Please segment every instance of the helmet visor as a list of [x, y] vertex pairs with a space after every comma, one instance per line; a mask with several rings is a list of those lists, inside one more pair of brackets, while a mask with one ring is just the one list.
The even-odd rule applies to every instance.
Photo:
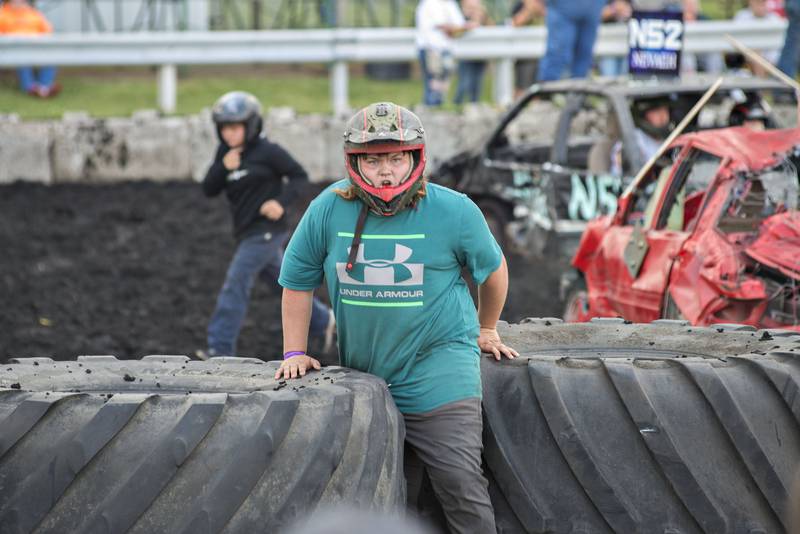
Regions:
[[382, 130], [374, 132], [369, 132], [365, 130], [352, 130], [348, 131], [345, 137], [346, 142], [357, 144], [363, 144], [383, 141], [390, 142], [411, 142], [422, 139], [422, 134], [416, 129], [398, 129], [392, 131]]

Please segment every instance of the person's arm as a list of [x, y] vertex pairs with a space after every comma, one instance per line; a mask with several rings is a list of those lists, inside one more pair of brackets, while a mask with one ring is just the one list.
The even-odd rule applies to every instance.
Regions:
[[42, 13], [37, 11], [39, 18], [38, 24], [40, 33], [48, 34], [53, 32], [52, 26], [48, 20], [44, 16]]
[[545, 6], [541, 0], [523, 0], [523, 4], [521, 9], [517, 13], [512, 16], [512, 26], [522, 26], [529, 23], [535, 18], [539, 16], [544, 16], [545, 12]]
[[[306, 352], [312, 307], [313, 290], [323, 282], [323, 267], [327, 253], [327, 243], [326, 234], [328, 226], [326, 213], [327, 205], [322, 202], [327, 197], [318, 197], [309, 205], [286, 248], [278, 281], [283, 288], [282, 299], [282, 321], [284, 345], [284, 354], [295, 351]], [[274, 377], [292, 378], [304, 375], [309, 369], [320, 369], [320, 362], [308, 355], [297, 355], [284, 360]]]
[[478, 26], [477, 22], [466, 20], [460, 9], [455, 1], [449, 1], [444, 6], [444, 23], [437, 25], [437, 29], [441, 30], [450, 37], [456, 37], [461, 36], [464, 32], [475, 28]]
[[309, 178], [307, 172], [299, 162], [293, 158], [291, 154], [280, 146], [275, 145], [275, 150], [273, 157], [274, 166], [277, 176], [288, 178], [288, 183], [284, 184], [281, 193], [275, 198], [284, 208], [290, 204], [295, 198], [298, 192], [302, 186], [309, 182]]
[[601, 22], [616, 22], [616, 7], [614, 2], [606, 4], [601, 11]]
[[0, 10], [0, 34], [10, 33], [13, 29], [11, 23], [4, 10]]
[[[265, 201], [260, 208], [261, 215], [275, 222], [283, 217], [286, 208], [293, 200], [297, 196], [297, 192], [301, 185], [308, 182], [308, 175], [302, 166], [284, 149], [277, 145], [272, 145], [266, 154], [265, 160], [270, 168], [270, 173], [276, 175], [281, 181], [281, 192], [275, 197]], [[287, 183], [283, 184], [283, 178], [287, 178]]]
[[[283, 348], [285, 353], [292, 351], [306, 352], [311, 314], [313, 294], [313, 290], [302, 291], [283, 288], [282, 300]], [[304, 354], [290, 357], [282, 362], [274, 378], [279, 379], [282, 374], [284, 379], [301, 377], [305, 375], [307, 371], [313, 368], [319, 370], [321, 366], [318, 360], [308, 355]]]
[[504, 355], [509, 358], [516, 356], [517, 352], [503, 344], [496, 330], [496, 326], [505, 303], [508, 287], [508, 272], [505, 258], [499, 246], [494, 239], [483, 215], [477, 205], [466, 196], [462, 196], [462, 208], [461, 217], [453, 220], [455, 224], [453, 233], [456, 240], [455, 250], [459, 264], [467, 269], [478, 286], [478, 319], [480, 328], [477, 342], [481, 352], [492, 353], [498, 360]]
[[495, 359], [500, 360], [503, 355], [510, 359], [518, 356], [517, 351], [505, 345], [497, 332], [496, 327], [506, 299], [508, 287], [508, 271], [505, 257], [503, 257], [500, 266], [486, 278], [483, 284], [478, 286], [478, 314], [480, 329], [478, 344], [482, 352], [494, 354]]
[[223, 157], [227, 151], [225, 145], [220, 145], [215, 156], [215, 158], [208, 170], [202, 184], [204, 194], [208, 197], [212, 197], [217, 195], [224, 190], [228, 171], [225, 167], [223, 161]]

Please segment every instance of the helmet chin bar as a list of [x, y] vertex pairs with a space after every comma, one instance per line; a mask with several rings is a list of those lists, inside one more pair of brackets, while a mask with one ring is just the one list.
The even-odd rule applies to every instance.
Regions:
[[[382, 153], [397, 152], [412, 152], [412, 167], [409, 172], [407, 177], [398, 185], [394, 187], [383, 187], [374, 185], [362, 175], [359, 168], [359, 164], [357, 158], [355, 168], [353, 167], [351, 156], [358, 158], [359, 154], [368, 152], [348, 153], [345, 161], [350, 178], [357, 187], [369, 195], [388, 203], [394, 198], [401, 195], [414, 185], [414, 183], [422, 177], [422, 172], [425, 168], [425, 152], [420, 148], [409, 149], [408, 147], [400, 146], [385, 148]], [[414, 157], [414, 153], [418, 153], [419, 157]], [[375, 153], [372, 150], [368, 153]]]
[[355, 169], [348, 163], [348, 171], [351, 178], [356, 184], [356, 186], [360, 188], [370, 195], [380, 199], [385, 202], [389, 202], [394, 198], [402, 194], [412, 186], [422, 174], [422, 169], [420, 163], [413, 168], [407, 179], [397, 186], [392, 187], [382, 186], [377, 187], [371, 184]]
[[[391, 206], [393, 200], [401, 196], [414, 186], [421, 179], [425, 164], [424, 146], [413, 146], [415, 147], [386, 145], [379, 151], [372, 148], [362, 151], [347, 151], [345, 160], [349, 176], [354, 185], [363, 193], [374, 199], [369, 203], [373, 209], [383, 215], [392, 215], [406, 206]], [[363, 177], [359, 171], [357, 161], [354, 167], [352, 158], [364, 153], [388, 153], [397, 151], [412, 152], [412, 167], [406, 179], [397, 186], [393, 187], [376, 187]], [[380, 204], [386, 205], [385, 209]]]

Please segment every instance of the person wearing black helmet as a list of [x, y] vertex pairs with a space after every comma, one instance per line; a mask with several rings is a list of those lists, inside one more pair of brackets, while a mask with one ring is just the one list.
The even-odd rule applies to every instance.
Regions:
[[[279, 280], [283, 288], [284, 361], [274, 377], [293, 378], [320, 367], [319, 361], [307, 350], [307, 338], [312, 292], [325, 277], [336, 315], [340, 355], [343, 365], [383, 377], [405, 422], [406, 437], [405, 460], [409, 507], [425, 506], [417, 499], [426, 473], [452, 533], [495, 533], [494, 517], [481, 467], [482, 436], [480, 366], [480, 351], [492, 354], [497, 359], [515, 357], [518, 353], [501, 342], [496, 326], [507, 295], [508, 277], [505, 259], [478, 207], [465, 195], [426, 181], [423, 175], [426, 159], [424, 130], [420, 119], [408, 109], [386, 101], [363, 108], [349, 120], [344, 135], [344, 163], [349, 177], [329, 187], [311, 203], [287, 248]], [[477, 312], [461, 269], [468, 270], [479, 288]]]
[[670, 100], [666, 97], [660, 96], [658, 97], [644, 98], [637, 101], [633, 104], [633, 118], [636, 126], [635, 135], [638, 146], [643, 156], [644, 161], [648, 160], [658, 149], [674, 127], [671, 120], [670, 109]]
[[[656, 96], [645, 96], [635, 101], [631, 106], [631, 111], [635, 127], [634, 136], [643, 161], [647, 161], [652, 155], [656, 153], [673, 128], [670, 111], [670, 98], [661, 95]], [[622, 176], [623, 172], [622, 141], [618, 141], [611, 147], [611, 152], [608, 159], [610, 163], [609, 171], [616, 176]]]
[[[237, 341], [246, 313], [251, 290], [257, 277], [276, 287], [283, 254], [282, 248], [288, 234], [285, 215], [285, 209], [296, 195], [297, 187], [308, 179], [305, 170], [283, 147], [269, 141], [262, 132], [262, 112], [260, 102], [252, 95], [241, 90], [224, 94], [213, 106], [212, 115], [220, 142], [214, 159], [202, 183], [204, 194], [210, 198], [225, 191], [233, 218], [233, 233], [237, 243], [237, 248], [228, 270], [207, 330], [207, 350], [200, 350], [195, 354], [202, 359], [216, 356], [235, 355]], [[311, 334], [323, 339], [322, 351], [327, 353], [331, 350], [334, 322], [331, 310], [315, 298], [312, 305]]]
[[735, 105], [731, 110], [728, 121], [729, 126], [743, 126], [756, 131], [762, 131], [767, 129], [770, 124], [770, 118], [766, 111], [759, 104], [746, 102]]

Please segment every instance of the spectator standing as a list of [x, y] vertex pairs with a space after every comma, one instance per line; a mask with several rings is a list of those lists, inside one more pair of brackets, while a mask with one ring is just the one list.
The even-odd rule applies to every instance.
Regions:
[[785, 4], [783, 0], [766, 0], [767, 7], [768, 11], [777, 15], [782, 18], [786, 18]]
[[[681, 58], [681, 74], [690, 74], [698, 72], [705, 72], [717, 74], [723, 72], [725, 65], [724, 57], [719, 53], [715, 53], [693, 54], [684, 52]], [[682, 0], [680, 8], [682, 9], [684, 23], [690, 25], [699, 20], [709, 20], [707, 16], [700, 11], [699, 0]]]
[[[476, 102], [480, 100], [480, 95], [483, 77], [486, 66], [486, 61], [480, 60], [460, 60], [458, 64], [458, 79], [456, 93], [454, 100], [455, 104], [461, 104], [465, 99], [470, 102]], [[487, 25], [491, 24], [487, 11], [481, 0], [461, 0], [461, 10], [467, 22], [473, 23], [477, 26]]]
[[751, 102], [744, 102], [733, 107], [730, 113], [728, 121], [728, 126], [743, 126], [756, 131], [763, 131], [770, 127], [770, 120], [769, 115], [763, 107], [757, 103]]
[[798, 61], [800, 54], [800, 0], [786, 0], [785, 5], [785, 9], [788, 21], [783, 47], [777, 63], [779, 69], [792, 78], [796, 78]]
[[547, 29], [547, 38], [546, 51], [540, 63], [538, 79], [544, 81], [561, 79], [566, 72], [572, 78], [581, 78], [586, 77], [592, 65], [594, 46], [605, 0], [547, 0], [545, 22]]
[[[748, 7], [737, 12], [734, 17], [733, 21], [766, 21], [771, 20], [775, 21], [780, 20], [780, 16], [768, 10], [768, 8], [766, 0], [748, 0]], [[774, 64], [778, 62], [781, 51], [776, 49], [771, 49], [765, 50], [757, 50], [765, 59]], [[747, 65], [754, 75], [761, 77], [767, 76], [766, 70], [760, 65], [747, 59]]]
[[[297, 187], [307, 181], [307, 174], [300, 164], [280, 145], [270, 142], [262, 133], [261, 105], [253, 95], [239, 90], [221, 96], [213, 106], [212, 115], [220, 142], [213, 162], [206, 174], [202, 186], [206, 196], [212, 197], [225, 192], [230, 204], [237, 247], [227, 273], [208, 327], [207, 350], [198, 350], [195, 355], [200, 359], [236, 355], [236, 344], [246, 313], [252, 287], [259, 277], [276, 288], [283, 257], [283, 245], [288, 235], [285, 216], [286, 208], [296, 195]], [[332, 311], [315, 298], [309, 302], [312, 336], [324, 338], [322, 352], [329, 352], [332, 348], [335, 323]]]
[[[544, 0], [519, 0], [512, 9], [510, 22], [512, 27], [521, 27], [529, 24], [542, 25], [546, 10]], [[515, 98], [519, 97], [522, 93], [536, 81], [536, 76], [538, 68], [538, 59], [518, 59], [515, 63], [514, 67], [515, 75]]]
[[475, 27], [475, 23], [466, 21], [455, 0], [421, 0], [416, 9], [415, 15], [416, 27], [416, 40], [423, 77], [424, 90], [423, 101], [426, 106], [442, 106], [455, 65], [452, 53], [452, 38], [462, 35], [466, 31]]
[[[20, 36], [34, 36], [52, 33], [52, 27], [42, 13], [31, 6], [27, 0], [6, 0], [0, 8], [0, 34]], [[57, 69], [51, 66], [37, 68], [29, 67], [18, 67], [17, 73], [21, 90], [26, 93], [41, 98], [46, 98], [54, 96], [60, 91], [60, 86], [55, 81]]]
[[[625, 23], [631, 18], [632, 12], [632, 6], [630, 0], [608, 0], [602, 12], [602, 23]], [[598, 70], [602, 76], [616, 77], [627, 73], [627, 58], [624, 56], [609, 56], [598, 59]]]

